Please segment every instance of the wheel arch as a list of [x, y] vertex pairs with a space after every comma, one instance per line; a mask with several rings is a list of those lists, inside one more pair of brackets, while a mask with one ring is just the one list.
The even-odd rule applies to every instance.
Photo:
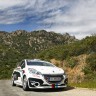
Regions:
[[24, 73], [23, 78], [24, 80], [24, 77], [27, 77]]

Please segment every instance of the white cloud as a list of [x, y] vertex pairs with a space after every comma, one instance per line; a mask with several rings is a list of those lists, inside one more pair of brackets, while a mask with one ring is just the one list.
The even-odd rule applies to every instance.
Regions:
[[24, 0], [0, 0], [0, 9], [3, 10], [7, 8], [16, 6], [20, 6], [24, 4]]
[[[79, 2], [75, 2], [77, 3], [71, 7], [70, 7], [69, 11], [68, 9], [66, 13], [62, 12], [64, 11], [60, 12], [58, 13], [60, 14], [55, 14], [57, 15], [50, 17], [52, 18], [47, 18], [43, 20], [43, 23], [48, 24], [48, 23], [51, 24], [52, 22], [52, 26], [49, 28], [46, 29], [51, 31], [52, 30], [58, 32], [64, 33], [65, 32], [72, 33], [70, 34], [76, 35], [76, 37], [80, 39], [88, 35], [91, 35], [93, 30], [95, 34], [96, 32], [96, 0], [76, 0]], [[77, 32], [78, 34], [75, 33]]]
[[[1, 20], [0, 24], [13, 24], [18, 23], [24, 21], [27, 17], [28, 19], [28, 16], [32, 18], [34, 14], [35, 15], [38, 15], [37, 19], [41, 14], [41, 18], [42, 16], [42, 15], [46, 13], [46, 12], [51, 10], [55, 10], [64, 6], [65, 5], [67, 4], [65, 2], [64, 4], [58, 0], [52, 0], [54, 1], [50, 0], [1, 0], [0, 3], [0, 22]], [[62, 1], [64, 0], [60, 0]]]

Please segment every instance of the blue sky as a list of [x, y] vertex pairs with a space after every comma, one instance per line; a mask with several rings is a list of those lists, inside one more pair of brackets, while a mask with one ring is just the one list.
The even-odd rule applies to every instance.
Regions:
[[0, 31], [6, 31], [11, 32], [17, 30], [25, 30], [29, 31], [40, 30], [44, 29], [48, 31], [55, 31], [55, 32], [63, 34], [67, 32], [72, 35], [76, 36], [76, 38], [81, 39], [87, 36], [89, 36], [93, 34], [96, 34], [96, 0], [0, 0]]

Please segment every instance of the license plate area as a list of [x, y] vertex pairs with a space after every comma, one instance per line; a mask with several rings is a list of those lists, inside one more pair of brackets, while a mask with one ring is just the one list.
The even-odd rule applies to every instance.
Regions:
[[49, 81], [60, 81], [62, 79], [59, 77], [50, 77]]

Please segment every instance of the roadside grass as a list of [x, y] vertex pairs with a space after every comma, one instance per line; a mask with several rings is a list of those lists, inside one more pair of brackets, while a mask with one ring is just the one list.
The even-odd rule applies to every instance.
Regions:
[[86, 81], [85, 83], [85, 81], [81, 83], [70, 83], [69, 85], [74, 87], [87, 88], [91, 88], [95, 89], [96, 87], [96, 80], [92, 81]]

